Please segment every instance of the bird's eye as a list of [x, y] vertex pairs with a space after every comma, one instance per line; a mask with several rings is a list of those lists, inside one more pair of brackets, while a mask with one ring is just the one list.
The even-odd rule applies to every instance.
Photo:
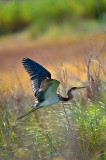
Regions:
[[73, 87], [72, 90], [75, 90], [76, 88], [77, 87]]

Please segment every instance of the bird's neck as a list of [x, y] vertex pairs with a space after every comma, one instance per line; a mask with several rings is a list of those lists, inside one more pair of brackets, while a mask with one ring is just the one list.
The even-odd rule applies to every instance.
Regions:
[[71, 90], [70, 89], [67, 93], [67, 96], [69, 97], [62, 97], [62, 96], [58, 94], [59, 100], [62, 101], [68, 101], [72, 99], [73, 97], [72, 92], [71, 94]]

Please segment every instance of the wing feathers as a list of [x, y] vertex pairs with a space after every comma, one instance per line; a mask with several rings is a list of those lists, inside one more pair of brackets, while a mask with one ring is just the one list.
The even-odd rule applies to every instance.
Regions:
[[59, 86], [60, 82], [58, 80], [52, 79], [48, 79], [44, 80], [41, 84], [41, 86], [38, 92], [37, 97], [38, 101], [41, 102], [45, 100], [50, 97], [54, 97], [56, 95], [58, 86]]
[[51, 73], [42, 66], [36, 62], [26, 57], [27, 58], [23, 58], [22, 63], [25, 69], [28, 73], [30, 76], [30, 78], [32, 86], [33, 91], [36, 97], [36, 93], [40, 87], [40, 86], [42, 82], [43, 81], [47, 78], [51, 78]]

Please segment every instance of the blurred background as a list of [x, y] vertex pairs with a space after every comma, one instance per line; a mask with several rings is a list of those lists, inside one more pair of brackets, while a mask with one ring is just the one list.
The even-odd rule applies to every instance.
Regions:
[[[106, 36], [106, 0], [78, 0], [0, 0], [0, 118], [0, 160], [17, 160], [26, 159], [37, 160], [41, 159], [50, 160], [98, 160], [104, 160], [106, 157], [106, 153], [104, 145], [104, 141], [106, 140], [104, 132], [105, 125], [104, 125], [106, 118], [104, 114], [105, 112], [105, 98], [106, 94], [105, 85], [106, 48], [105, 44]], [[66, 111], [63, 104], [56, 105], [50, 108], [42, 109], [34, 114], [32, 114], [12, 128], [11, 127], [16, 117], [28, 110], [34, 104], [34, 100], [29, 78], [21, 63], [23, 57], [28, 57], [41, 64], [51, 72], [53, 78], [57, 78], [61, 83], [59, 90], [65, 97], [67, 90], [70, 87], [90, 84], [92, 86], [89, 90], [78, 93], [75, 94], [75, 101], [72, 101], [72, 104], [66, 106], [67, 110]]]

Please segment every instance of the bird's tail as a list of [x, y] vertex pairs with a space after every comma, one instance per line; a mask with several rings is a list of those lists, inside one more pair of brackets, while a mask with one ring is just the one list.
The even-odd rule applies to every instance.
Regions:
[[23, 118], [36, 110], [40, 108], [41, 108], [41, 106], [37, 106], [33, 108], [24, 114], [20, 115], [15, 121], [15, 122]]

